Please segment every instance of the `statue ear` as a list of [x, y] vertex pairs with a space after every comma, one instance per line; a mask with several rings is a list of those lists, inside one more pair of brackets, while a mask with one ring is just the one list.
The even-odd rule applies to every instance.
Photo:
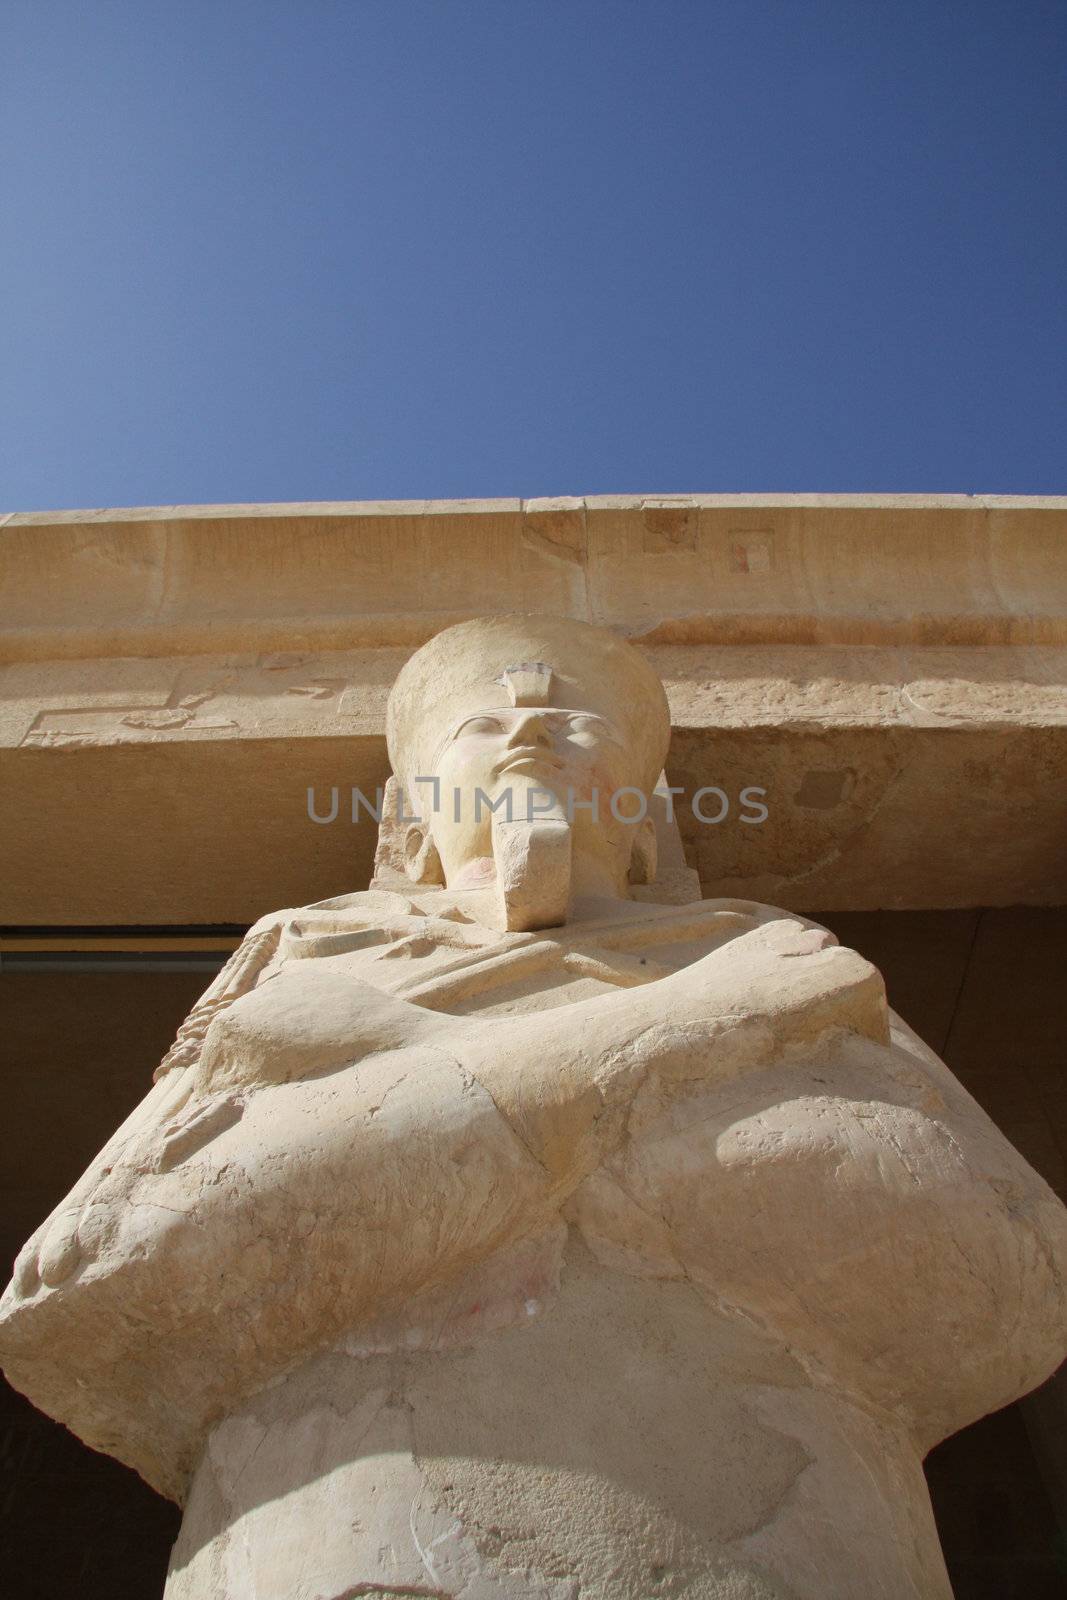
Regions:
[[441, 863], [430, 829], [419, 824], [408, 827], [404, 841], [404, 853], [405, 869], [409, 878], [419, 885], [444, 885], [445, 880]]
[[655, 825], [651, 816], [646, 815], [637, 826], [631, 853], [628, 880], [632, 885], [651, 885], [655, 881], [657, 869], [657, 835]]

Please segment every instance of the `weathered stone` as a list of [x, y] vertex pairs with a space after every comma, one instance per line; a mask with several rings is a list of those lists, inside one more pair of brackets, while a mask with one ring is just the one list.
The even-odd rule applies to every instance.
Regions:
[[[389, 687], [412, 650], [452, 621], [512, 609], [597, 622], [634, 641], [666, 684], [674, 734], [666, 771], [673, 785], [721, 787], [730, 805], [719, 825], [699, 825], [683, 799], [678, 818], [707, 895], [738, 893], [799, 909], [935, 908], [1067, 902], [1064, 795], [1067, 791], [1067, 500], [1054, 498], [815, 496], [659, 497], [163, 509], [11, 516], [0, 527], [4, 615], [0, 633], [0, 780], [13, 798], [0, 860], [0, 913], [8, 924], [249, 923], [275, 905], [366, 885], [376, 835], [366, 816], [351, 826], [352, 786], [372, 798], [388, 776], [384, 713]], [[762, 789], [766, 816], [753, 827], [741, 790]], [[337, 790], [337, 820], [325, 827], [308, 817], [309, 789], [322, 816]]]
[[[409, 1595], [542, 1597], [686, 1595], [791, 1600], [950, 1595], [920, 1464], [930, 1445], [1042, 1381], [1067, 1349], [1063, 1276], [1067, 1212], [941, 1063], [888, 1009], [878, 971], [811, 922], [745, 899], [657, 904], [660, 871], [679, 873], [677, 837], [661, 804], [643, 824], [567, 804], [600, 788], [652, 795], [669, 730], [662, 692], [646, 662], [613, 635], [576, 623], [514, 616], [466, 624], [439, 636], [400, 673], [389, 718], [394, 772], [441, 781], [443, 803], [410, 814], [417, 839], [385, 829], [375, 888], [262, 918], [195, 1008], [147, 1097], [25, 1249], [0, 1308], [0, 1353], [12, 1381], [51, 1413], [188, 1505], [167, 1591], [171, 1600]], [[530, 831], [520, 852], [473, 808], [476, 787], [497, 803], [511, 784], [548, 793], [567, 851]], [[516, 927], [508, 906], [544, 914], [557, 900], [551, 925]], [[830, 766], [805, 791], [815, 802], [839, 791]], [[551, 897], [538, 880], [543, 848], [551, 860]]]

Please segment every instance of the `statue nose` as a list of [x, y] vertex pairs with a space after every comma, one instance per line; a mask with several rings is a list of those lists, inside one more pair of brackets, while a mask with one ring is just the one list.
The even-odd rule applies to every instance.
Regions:
[[530, 745], [547, 745], [549, 741], [548, 733], [543, 717], [535, 714], [520, 718], [515, 722], [507, 741], [508, 749]]

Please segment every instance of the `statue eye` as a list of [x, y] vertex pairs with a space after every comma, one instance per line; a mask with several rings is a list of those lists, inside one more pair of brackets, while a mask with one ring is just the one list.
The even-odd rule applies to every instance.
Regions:
[[569, 718], [569, 733], [596, 737], [603, 731], [600, 719], [592, 716], [576, 715]]
[[492, 716], [477, 716], [469, 719], [457, 730], [455, 738], [471, 735], [497, 734], [503, 729], [499, 718]]

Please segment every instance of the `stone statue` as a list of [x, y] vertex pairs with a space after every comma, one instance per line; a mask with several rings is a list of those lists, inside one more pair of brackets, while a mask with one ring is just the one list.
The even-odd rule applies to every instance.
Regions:
[[659, 785], [670, 729], [663, 687], [634, 647], [594, 627], [547, 617], [496, 617], [448, 628], [410, 658], [391, 693], [388, 734], [393, 769], [371, 890], [262, 918], [192, 1012], [146, 1098], [23, 1252], [0, 1310], [0, 1354], [11, 1380], [45, 1410], [186, 1506], [167, 1586], [169, 1600], [345, 1600], [357, 1596], [858, 1600], [950, 1596], [920, 1462], [932, 1444], [1041, 1382], [1064, 1356], [1067, 1212], [934, 1055], [888, 1010], [879, 973], [811, 921], [750, 902], [698, 899]]

